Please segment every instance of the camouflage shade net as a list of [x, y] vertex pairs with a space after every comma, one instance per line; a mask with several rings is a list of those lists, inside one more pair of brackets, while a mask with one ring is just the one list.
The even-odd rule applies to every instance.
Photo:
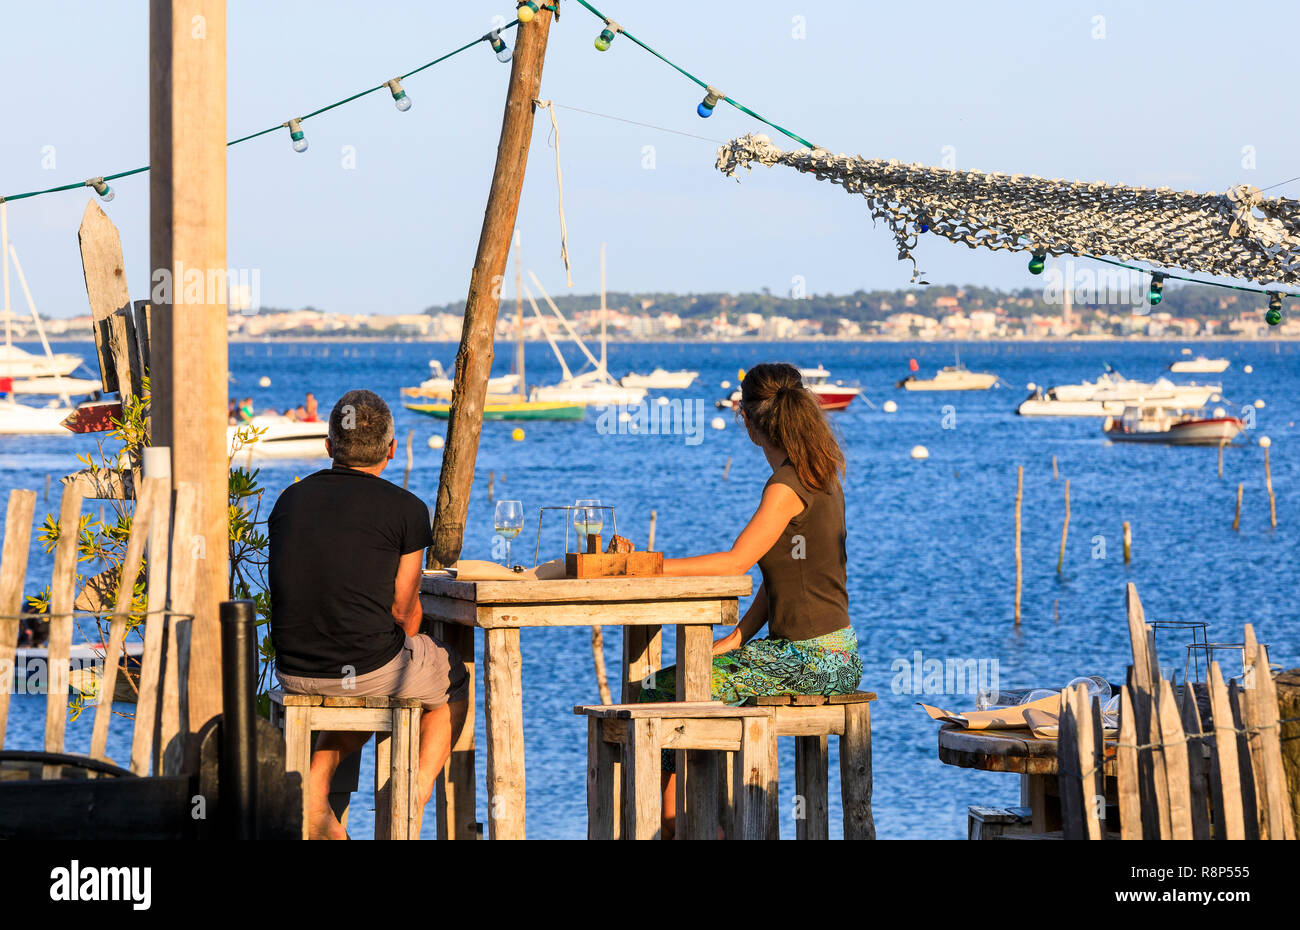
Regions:
[[1300, 283], [1300, 200], [1266, 197], [1255, 187], [1240, 184], [1221, 194], [1040, 178], [1035, 176], [951, 170], [887, 160], [834, 155], [823, 149], [780, 151], [765, 135], [744, 135], [719, 148], [716, 168], [730, 177], [755, 162], [767, 166], [783, 164], [864, 196], [872, 217], [887, 223], [897, 243], [899, 258], [912, 261], [915, 281], [919, 275], [912, 252], [922, 232], [934, 233], [972, 248], [1005, 249], [1050, 254], [1100, 257], [1250, 280], [1266, 285]]

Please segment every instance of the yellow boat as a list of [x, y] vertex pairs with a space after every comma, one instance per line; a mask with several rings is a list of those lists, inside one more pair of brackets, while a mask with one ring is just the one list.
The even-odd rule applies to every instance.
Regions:
[[[577, 403], [544, 402], [516, 401], [486, 404], [483, 411], [483, 420], [582, 420], [585, 413], [585, 405]], [[403, 406], [411, 411], [441, 419], [449, 419], [451, 407], [450, 403], [407, 403]]]

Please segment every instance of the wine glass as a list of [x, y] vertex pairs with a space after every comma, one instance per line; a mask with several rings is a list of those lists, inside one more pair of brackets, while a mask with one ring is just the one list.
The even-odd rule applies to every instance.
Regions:
[[506, 540], [506, 561], [507, 567], [512, 567], [511, 554], [511, 541], [522, 532], [524, 517], [522, 503], [516, 500], [503, 500], [496, 503], [494, 515], [494, 527], [497, 533]]
[[601, 502], [597, 499], [580, 499], [575, 502], [573, 523], [578, 536], [578, 552], [584, 551], [587, 535], [600, 533], [603, 527], [603, 512], [600, 508]]

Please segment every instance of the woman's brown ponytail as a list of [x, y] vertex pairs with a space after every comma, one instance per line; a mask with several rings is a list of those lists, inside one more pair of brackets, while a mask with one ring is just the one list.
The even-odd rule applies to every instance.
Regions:
[[786, 363], [765, 363], [753, 367], [746, 373], [741, 385], [741, 407], [751, 427], [774, 446], [784, 450], [804, 486], [813, 491], [825, 491], [836, 476], [844, 471], [845, 459], [815, 395], [804, 387], [797, 369]]

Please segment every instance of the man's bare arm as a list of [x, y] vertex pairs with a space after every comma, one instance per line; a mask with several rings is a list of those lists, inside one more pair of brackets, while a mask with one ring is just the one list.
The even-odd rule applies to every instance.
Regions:
[[424, 552], [421, 550], [403, 555], [400, 560], [395, 582], [395, 597], [392, 611], [395, 622], [409, 636], [414, 636], [419, 633], [422, 617], [419, 595]]

